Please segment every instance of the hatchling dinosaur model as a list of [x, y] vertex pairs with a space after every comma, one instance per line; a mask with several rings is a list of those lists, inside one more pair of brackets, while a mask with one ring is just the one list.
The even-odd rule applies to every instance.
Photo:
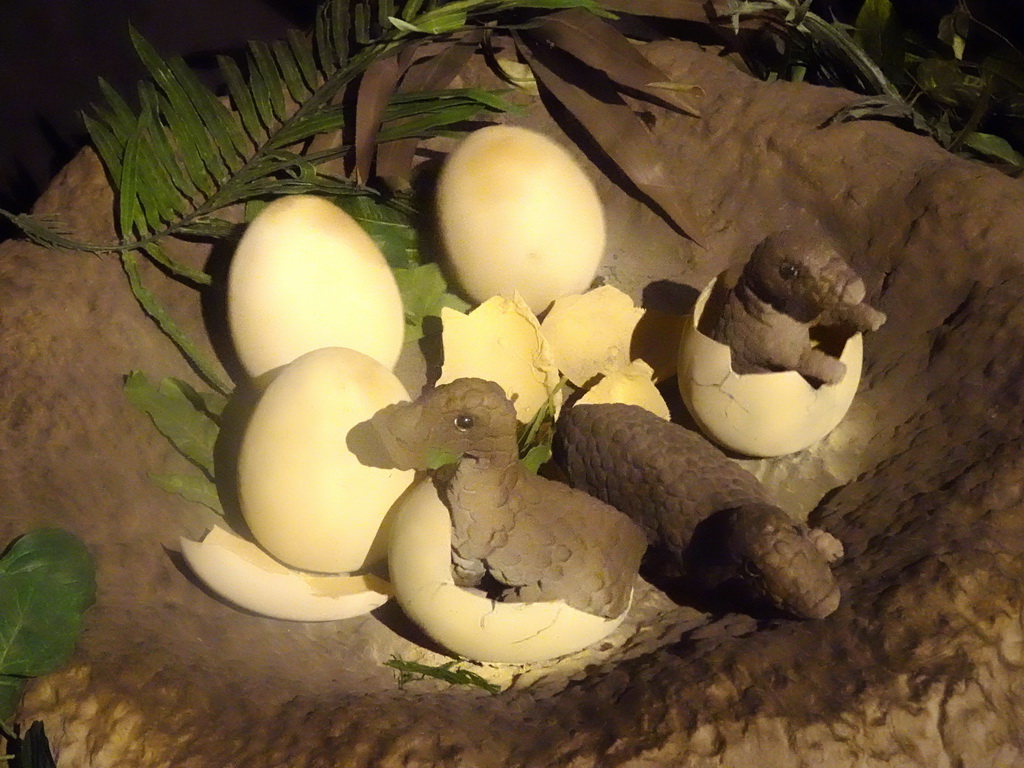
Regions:
[[443, 464], [433, 471], [433, 481], [451, 514], [453, 576], [461, 586], [480, 586], [490, 577], [499, 587], [503, 601], [526, 602], [561, 599], [578, 610], [610, 618], [619, 616], [627, 609], [646, 543], [643, 532], [624, 514], [584, 492], [528, 472], [518, 460], [516, 409], [498, 384], [480, 379], [465, 378], [428, 390], [414, 402], [391, 405], [378, 412], [370, 421], [397, 468], [423, 470]]
[[842, 555], [842, 546], [832, 535], [796, 522], [769, 500], [767, 493], [755, 477], [698, 434], [631, 404], [581, 404], [562, 410], [555, 436], [555, 456], [572, 485], [618, 508], [641, 526], [651, 546], [651, 554], [660, 556], [664, 575], [679, 577], [698, 592], [717, 593], [754, 605], [769, 606], [799, 618], [823, 618], [836, 610], [841, 596], [829, 564]]
[[885, 314], [864, 303], [865, 283], [826, 239], [794, 231], [784, 231], [767, 236], [755, 249], [732, 286], [725, 284], [727, 292], [722, 313], [707, 335], [731, 348], [733, 370], [740, 374], [789, 370], [795, 370], [811, 381], [834, 384], [843, 378], [846, 368], [843, 362], [812, 345], [811, 332], [814, 326], [835, 326], [854, 332], [875, 331], [885, 322]]

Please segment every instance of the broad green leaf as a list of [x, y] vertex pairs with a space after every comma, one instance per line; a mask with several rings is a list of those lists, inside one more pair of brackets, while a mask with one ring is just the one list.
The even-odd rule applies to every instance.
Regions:
[[198, 475], [164, 474], [149, 474], [150, 478], [155, 484], [166, 492], [178, 495], [191, 502], [203, 505], [218, 514], [223, 516], [223, 511], [215, 483], [207, 477]]
[[168, 440], [175, 449], [212, 479], [214, 475], [214, 449], [219, 432], [219, 425], [209, 414], [197, 407], [198, 396], [192, 388], [178, 380], [165, 378], [156, 386], [141, 372], [133, 371], [126, 378], [124, 390], [129, 402], [142, 412], [149, 416], [157, 430]]
[[519, 460], [527, 471], [536, 474], [541, 466], [549, 461], [552, 456], [552, 450], [551, 445], [536, 445], [527, 450], [526, 454]]
[[464, 313], [469, 310], [470, 305], [459, 297], [449, 292], [448, 286], [437, 264], [430, 263], [409, 268], [398, 268], [393, 271], [402, 298], [406, 324], [405, 342], [417, 340], [423, 336], [423, 321], [427, 316], [440, 316], [442, 308], [448, 307]]
[[1018, 169], [1024, 168], [1024, 155], [1016, 150], [1004, 138], [988, 133], [972, 132], [962, 139], [962, 144], [989, 161], [993, 160], [1009, 164]]
[[389, 264], [393, 268], [407, 268], [419, 264], [418, 237], [417, 232], [409, 216], [390, 206], [376, 201], [368, 195], [360, 195], [334, 201], [367, 232], [381, 250]]
[[85, 546], [72, 534], [64, 530], [47, 528], [28, 533], [15, 541], [0, 560], [0, 675], [39, 676], [53, 671], [70, 657], [79, 633], [83, 613], [94, 603], [96, 589], [93, 560]]
[[876, 62], [891, 81], [900, 81], [904, 73], [904, 34], [890, 0], [865, 0], [857, 16], [855, 24], [856, 40], [870, 57]]

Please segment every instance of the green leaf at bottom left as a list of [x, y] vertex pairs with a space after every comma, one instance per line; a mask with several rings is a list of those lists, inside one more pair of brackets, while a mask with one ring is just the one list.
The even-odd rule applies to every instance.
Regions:
[[48, 528], [31, 532], [17, 539], [0, 559], [0, 676], [32, 677], [47, 674], [61, 665], [70, 657], [78, 637], [84, 612], [94, 603], [96, 589], [93, 559], [85, 547], [73, 534], [63, 530]]

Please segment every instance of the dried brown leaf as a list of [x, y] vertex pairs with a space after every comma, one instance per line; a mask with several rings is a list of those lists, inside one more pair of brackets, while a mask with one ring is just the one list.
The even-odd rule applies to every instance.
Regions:
[[699, 108], [684, 84], [670, 84], [668, 76], [652, 63], [620, 32], [604, 20], [583, 9], [571, 9], [546, 16], [538, 26], [526, 33], [530, 39], [558, 48], [605, 75], [620, 85], [638, 92], [651, 100], [673, 109], [695, 116], [699, 115]]
[[[473, 29], [453, 40], [425, 43], [415, 50], [414, 59], [410, 58], [398, 90], [405, 93], [446, 89], [465, 67], [482, 39], [484, 31]], [[410, 179], [415, 151], [420, 142], [418, 138], [409, 138], [383, 144], [377, 148], [377, 175], [384, 179], [397, 181], [402, 185]]]
[[686, 188], [669, 175], [670, 167], [644, 121], [607, 81], [593, 78], [591, 70], [547, 45], [521, 38], [520, 53], [530, 65], [543, 88], [566, 109], [603, 152], [647, 199], [650, 206], [683, 234], [699, 244], [703, 238], [702, 230], [692, 209], [688, 206]]
[[358, 88], [355, 112], [355, 130], [354, 143], [356, 180], [360, 183], [366, 183], [369, 178], [376, 147], [376, 138], [381, 125], [385, 109], [404, 71], [404, 57], [399, 54], [386, 56], [371, 63], [364, 73]]

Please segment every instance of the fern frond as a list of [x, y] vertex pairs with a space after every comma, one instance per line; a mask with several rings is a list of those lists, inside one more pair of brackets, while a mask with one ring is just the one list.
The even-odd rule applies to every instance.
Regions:
[[[77, 242], [44, 223], [0, 211], [41, 244], [99, 252], [141, 251], [175, 275], [197, 284], [209, 283], [209, 276], [166, 258], [154, 259], [152, 246], [167, 236], [222, 236], [234, 227], [216, 214], [226, 207], [262, 197], [306, 192], [336, 195], [367, 194], [356, 182], [320, 172], [319, 167], [353, 149], [330, 142], [312, 152], [310, 140], [346, 128], [347, 109], [342, 93], [374, 62], [429, 33], [439, 35], [490, 25], [501, 12], [514, 9], [600, 8], [594, 0], [456, 0], [446, 3], [418, 0], [324, 0], [309, 35], [291, 31], [283, 42], [250, 44], [244, 62], [222, 57], [217, 59], [227, 87], [226, 101], [205, 87], [179, 56], [165, 60], [135, 29], [130, 30], [131, 40], [151, 79], [139, 86], [137, 114], [107, 82], [99, 82], [104, 101], [82, 117], [117, 194], [119, 242], [106, 244]], [[397, 95], [386, 108], [376, 142], [435, 135], [483, 111], [513, 109], [497, 94], [465, 91]]]

